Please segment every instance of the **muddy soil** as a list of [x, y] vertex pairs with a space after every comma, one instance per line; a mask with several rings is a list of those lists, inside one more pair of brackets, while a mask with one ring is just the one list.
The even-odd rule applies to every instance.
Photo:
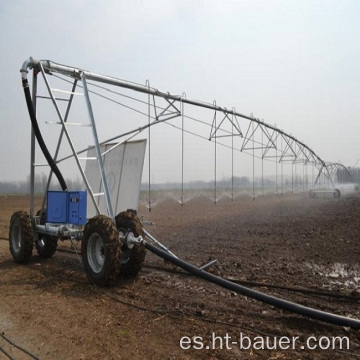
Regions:
[[[227, 290], [189, 275], [151, 253], [147, 253], [145, 265], [136, 278], [125, 280], [113, 288], [99, 288], [88, 282], [81, 260], [79, 243], [75, 253], [68, 241], [59, 243], [59, 248], [52, 259], [44, 260], [34, 252], [29, 265], [14, 264], [8, 245], [8, 224], [13, 211], [28, 210], [28, 198], [24, 196], [0, 197], [0, 334], [22, 347], [39, 359], [274, 359], [360, 359], [360, 331], [329, 324], [296, 315]], [[339, 199], [327, 198], [310, 199], [306, 193], [253, 198], [240, 196], [234, 201], [222, 199], [215, 205], [205, 197], [194, 198], [183, 206], [172, 200], [165, 200], [148, 212], [145, 206], [140, 205], [139, 216], [156, 224], [145, 228], [180, 257], [198, 266], [214, 259], [218, 260], [208, 271], [223, 277], [234, 279], [257, 290], [325, 311], [360, 319], [360, 196], [355, 193]], [[31, 359], [24, 352], [15, 348], [0, 336], [0, 347], [15, 359]], [[274, 348], [274, 337], [297, 337], [295, 349]], [[349, 347], [331, 349], [325, 337], [348, 337]], [[305, 340], [312, 336], [322, 341], [321, 345], [330, 349], [307, 349]], [[240, 335], [258, 341], [257, 346], [240, 350]], [[285, 288], [310, 288], [327, 294], [306, 294]], [[260, 349], [260, 336], [264, 341], [269, 338], [271, 348]], [[0, 360], [9, 358], [0, 350]], [[42, 199], [36, 199], [38, 207]], [[309, 345], [317, 345], [314, 339]]]

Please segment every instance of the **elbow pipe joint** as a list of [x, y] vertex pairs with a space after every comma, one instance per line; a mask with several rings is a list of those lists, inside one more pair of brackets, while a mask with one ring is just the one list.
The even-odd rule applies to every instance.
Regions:
[[24, 85], [24, 81], [27, 80], [28, 69], [31, 69], [29, 70], [36, 68], [39, 63], [39, 61], [35, 60], [31, 57], [25, 61], [22, 66], [20, 70], [23, 83]]

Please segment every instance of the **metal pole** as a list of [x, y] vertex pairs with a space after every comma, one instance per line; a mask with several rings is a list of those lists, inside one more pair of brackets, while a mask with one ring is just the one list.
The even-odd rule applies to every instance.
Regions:
[[[234, 113], [232, 113], [232, 170], [231, 187], [231, 201], [235, 200], [234, 199]], [[233, 110], [232, 108], [233, 112], [234, 112], [234, 107]]]
[[[152, 209], [151, 202], [151, 128], [150, 124], [151, 120], [151, 109], [150, 100], [151, 96], [149, 91], [148, 96], [148, 136], [149, 140], [148, 153], [148, 160], [149, 164], [148, 175], [148, 210], [150, 213]], [[148, 88], [149, 89], [150, 89], [150, 85], [149, 80], [146, 80], [146, 84]]]
[[253, 200], [255, 200], [255, 159], [254, 138], [254, 122], [252, 122], [252, 145], [253, 143], [252, 150], [252, 160], [253, 180], [252, 178], [253, 186]]
[[313, 189], [315, 185], [314, 182], [314, 170], [315, 162], [313, 161], [314, 162], [310, 162], [310, 166], [311, 166], [310, 170], [309, 179], [309, 185], [310, 189]]
[[[214, 135], [215, 147], [215, 155], [214, 153], [215, 159], [215, 170], [214, 191], [214, 203], [216, 206], [217, 198], [217, 160], [217, 133], [216, 130]], [[216, 119], [216, 111], [215, 109], [214, 119], [215, 129], [217, 128]], [[213, 104], [216, 106], [216, 101], [214, 100]]]
[[305, 166], [306, 166], [304, 161], [303, 168], [303, 192], [305, 192]]
[[[34, 203], [35, 181], [35, 136], [32, 126], [31, 128], [31, 141], [30, 164], [30, 218], [33, 219], [34, 215]], [[32, 100], [35, 113], [36, 115], [36, 105], [37, 83], [37, 77], [38, 71], [34, 70], [33, 72], [32, 93]]]
[[89, 115], [89, 118], [92, 126], [94, 141], [95, 148], [100, 174], [104, 190], [104, 192], [107, 208], [108, 216], [115, 222], [115, 218], [112, 207], [107, 181], [103, 165], [103, 162], [97, 133], [96, 128], [94, 116], [91, 103], [87, 86], [86, 77], [83, 73], [82, 79], [84, 91], [84, 95], [85, 97]]
[[278, 157], [277, 140], [277, 136], [275, 139], [275, 143], [276, 159], [276, 196], [278, 196]]
[[[181, 200], [181, 204], [183, 207], [184, 201], [184, 104], [181, 100], [181, 104], [182, 122], [182, 181], [181, 179], [182, 185], [182, 191]], [[184, 92], [181, 99], [185, 98], [186, 96], [186, 95]]]
[[[283, 181], [283, 164], [282, 157], [280, 157], [281, 167], [281, 194], [283, 194], [283, 184], [284, 186]], [[281, 135], [281, 155], [283, 152], [283, 138]]]
[[[262, 160], [261, 158], [262, 164], [262, 186], [261, 184], [262, 188], [262, 198], [264, 195], [264, 154], [262, 154]], [[261, 128], [262, 132], [261, 135], [262, 135], [261, 137], [262, 147], [264, 144], [263, 138], [264, 134], [263, 128]]]

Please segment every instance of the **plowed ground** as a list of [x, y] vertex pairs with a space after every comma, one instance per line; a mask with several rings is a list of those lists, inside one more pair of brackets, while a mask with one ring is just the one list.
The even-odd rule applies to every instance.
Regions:
[[[324, 323], [287, 312], [232, 292], [184, 273], [179, 269], [148, 252], [143, 269], [135, 279], [123, 281], [119, 286], [111, 288], [97, 288], [88, 281], [79, 255], [68, 251], [71, 247], [68, 242], [59, 243], [59, 249], [51, 260], [42, 260], [35, 252], [29, 265], [14, 264], [7, 241], [9, 220], [14, 210], [28, 210], [28, 197], [0, 197], [0, 333], [41, 359], [277, 359], [360, 359], [360, 331]], [[233, 201], [221, 200], [215, 205], [205, 197], [193, 199], [182, 206], [171, 200], [160, 203], [149, 213], [144, 206], [139, 208], [139, 217], [156, 222], [146, 229], [180, 257], [198, 266], [217, 258], [217, 263], [210, 268], [210, 272], [255, 286], [257, 290], [329, 312], [360, 319], [360, 197], [356, 194], [338, 199], [329, 198], [311, 199], [305, 194], [259, 197], [254, 201], [247, 197], [240, 197]], [[239, 334], [253, 339], [268, 336], [272, 343], [275, 336], [299, 337], [296, 349], [239, 349]], [[310, 350], [303, 346], [309, 336], [320, 337], [349, 337], [349, 349]], [[28, 355], [10, 345], [0, 336], [0, 346], [15, 359], [31, 359]], [[332, 296], [304, 294], [275, 287], [270, 285], [304, 288], [331, 292]], [[198, 336], [204, 339], [203, 349], [182, 350], [180, 340], [186, 336], [193, 339], [193, 345], [200, 348]], [[7, 358], [0, 350], [0, 359]], [[225, 343], [226, 335], [232, 343]], [[346, 295], [342, 299], [334, 295]], [[218, 336], [213, 344], [211, 338]], [[37, 199], [38, 208], [42, 199]]]

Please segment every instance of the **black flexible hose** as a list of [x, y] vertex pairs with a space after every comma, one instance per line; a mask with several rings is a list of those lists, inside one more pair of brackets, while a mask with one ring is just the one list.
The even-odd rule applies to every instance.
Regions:
[[153, 245], [145, 241], [145, 247], [152, 252], [161, 257], [171, 262], [185, 270], [194, 274], [195, 275], [222, 287], [235, 292], [252, 298], [288, 311], [311, 318], [341, 326], [349, 327], [355, 329], [360, 329], [360, 320], [345, 317], [318, 310], [272, 296], [246, 287], [232, 282], [212, 274], [182, 260], [173, 256]]
[[[264, 282], [258, 282], [236, 279], [229, 277], [225, 277], [224, 279], [244, 286], [268, 288], [284, 290], [286, 291], [319, 296], [330, 297], [348, 300], [357, 302], [360, 301], [360, 296], [353, 295], [342, 293], [338, 293], [327, 291], [318, 290], [307, 288], [289, 286], [285, 286]], [[146, 264], [145, 267], [177, 274], [190, 276], [193, 275], [182, 271], [159, 266], [150, 265]], [[71, 250], [61, 249], [56, 250], [59, 251], [68, 251], [74, 253], [76, 253]], [[4, 240], [8, 240], [8, 238], [3, 238]], [[0, 240], [2, 239], [0, 236]]]
[[[10, 344], [23, 352], [35, 360], [39, 360], [39, 358], [34, 355], [27, 350], [20, 346], [16, 344], [5, 336], [3, 332], [0, 336]], [[13, 359], [12, 357], [11, 359]]]
[[41, 149], [50, 167], [54, 173], [58, 180], [60, 184], [63, 191], [67, 190], [67, 185], [58, 167], [52, 157], [44, 141], [39, 128], [37, 120], [31, 97], [28, 81], [27, 79], [23, 79], [22, 81], [26, 100], [27, 106], [29, 113], [34, 133]]
[[16, 360], [9, 354], [0, 346], [0, 351], [4, 353], [10, 360]]

